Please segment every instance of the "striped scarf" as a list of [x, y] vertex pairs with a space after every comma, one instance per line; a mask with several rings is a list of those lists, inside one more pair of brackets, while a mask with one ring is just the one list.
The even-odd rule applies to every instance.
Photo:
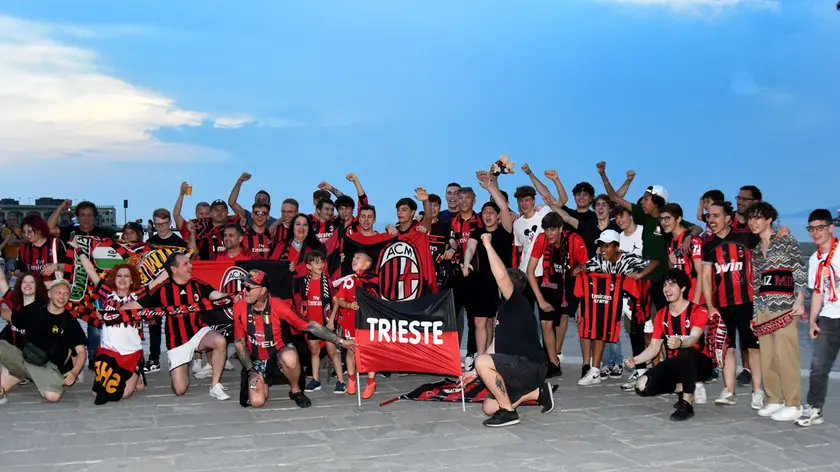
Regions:
[[[825, 259], [822, 258], [822, 252], [820, 248], [817, 249], [817, 257], [820, 261], [816, 273], [816, 278], [814, 290], [817, 293], [822, 293], [825, 297], [825, 290], [829, 291], [825, 301], [832, 303], [838, 302], [838, 295], [836, 290], [837, 276], [831, 264], [833, 258], [838, 247], [838, 238], [832, 236], [831, 247]], [[828, 274], [828, 287], [823, 287], [823, 283], [824, 279], [823, 275], [826, 271]]]
[[[325, 274], [320, 277], [321, 287], [322, 311], [323, 319], [325, 320], [329, 319], [331, 312], [331, 293], [329, 277]], [[304, 276], [302, 298], [305, 300], [309, 292], [309, 285], [312, 278], [311, 274]]]

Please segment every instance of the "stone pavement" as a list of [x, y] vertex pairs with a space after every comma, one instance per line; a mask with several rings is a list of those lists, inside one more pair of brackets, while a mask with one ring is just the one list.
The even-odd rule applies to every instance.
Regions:
[[[287, 397], [287, 386], [274, 387], [273, 398], [264, 409], [241, 408], [238, 403], [238, 374], [226, 371], [224, 379], [232, 398], [223, 403], [208, 396], [208, 380], [195, 381], [187, 395], [176, 399], [171, 393], [166, 372], [149, 375], [150, 388], [127, 401], [96, 407], [89, 394], [93, 374], [87, 370], [85, 383], [72, 388], [60, 404], [43, 404], [32, 385], [14, 390], [0, 410], [0, 472], [115, 471], [183, 472], [216, 470], [275, 471], [280, 467], [322, 471], [355, 470], [410, 471], [442, 470], [486, 472], [520, 470], [569, 471], [774, 471], [789, 470], [840, 471], [840, 381], [832, 381], [827, 413], [830, 424], [809, 429], [758, 418], [749, 407], [748, 390], [740, 389], [736, 407], [697, 406], [695, 418], [679, 425], [668, 420], [675, 397], [643, 398], [619, 391], [617, 379], [592, 387], [577, 387], [577, 366], [566, 364], [567, 374], [558, 380], [557, 409], [549, 415], [540, 414], [538, 407], [520, 407], [521, 425], [500, 429], [483, 428], [480, 405], [468, 405], [465, 414], [459, 404], [401, 401], [380, 408], [378, 403], [409, 391], [432, 378], [417, 376], [379, 378], [377, 394], [359, 409], [355, 398], [326, 391], [312, 393], [313, 407], [299, 410]], [[719, 393], [721, 382], [706, 386], [711, 400]]]

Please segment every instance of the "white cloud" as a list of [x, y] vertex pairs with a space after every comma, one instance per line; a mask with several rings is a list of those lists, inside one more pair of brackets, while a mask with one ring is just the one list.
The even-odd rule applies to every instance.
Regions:
[[733, 75], [730, 85], [732, 93], [739, 96], [757, 98], [775, 105], [783, 105], [793, 102], [793, 96], [780, 89], [776, 88], [761, 86], [757, 84], [753, 75], [746, 72], [740, 72]]
[[235, 115], [233, 116], [223, 116], [217, 117], [214, 121], [214, 128], [230, 128], [234, 129], [239, 128], [247, 124], [253, 124], [256, 120], [252, 117], [248, 115]]
[[[94, 51], [68, 44], [63, 37], [87, 38], [140, 33], [138, 28], [117, 26], [93, 29], [66, 25], [53, 25], [0, 16], [0, 163], [52, 159], [70, 156], [104, 160], [192, 160], [224, 157], [224, 152], [192, 145], [163, 142], [152, 135], [158, 129], [200, 126], [213, 119], [208, 113], [180, 108], [173, 99], [132, 84], [103, 71], [103, 63]], [[223, 116], [216, 117], [216, 125], [222, 127], [238, 127], [245, 123], [241, 115], [235, 119]]]
[[780, 6], [780, 0], [593, 0], [599, 2], [632, 5], [647, 7], [661, 7], [692, 12], [710, 11], [715, 13], [719, 13], [728, 8], [743, 6], [760, 9], [777, 10]]

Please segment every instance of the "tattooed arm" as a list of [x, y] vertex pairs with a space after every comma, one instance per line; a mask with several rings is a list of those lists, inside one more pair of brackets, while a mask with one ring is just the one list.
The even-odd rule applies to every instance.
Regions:
[[313, 321], [309, 321], [307, 326], [303, 331], [321, 339], [341, 347], [350, 348], [355, 344], [351, 341], [342, 339], [337, 335], [319, 323]]
[[236, 338], [235, 341], [235, 346], [236, 352], [243, 366], [247, 370], [253, 369], [253, 365], [251, 357], [247, 349], [246, 342], [245, 338]]

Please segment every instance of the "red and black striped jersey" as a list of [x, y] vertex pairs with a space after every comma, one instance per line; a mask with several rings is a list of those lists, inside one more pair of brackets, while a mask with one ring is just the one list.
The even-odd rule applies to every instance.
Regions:
[[326, 243], [332, 236], [338, 225], [339, 221], [338, 217], [325, 221], [322, 220], [316, 217], [310, 220], [310, 224], [316, 234], [317, 239], [322, 243]]
[[667, 346], [667, 337], [676, 336], [682, 340], [687, 339], [690, 335], [692, 328], [696, 327], [702, 329], [703, 333], [694, 348], [710, 358], [714, 357], [713, 356], [705, 340], [705, 332], [709, 319], [709, 313], [705, 307], [689, 302], [687, 308], [682, 312], [678, 314], [671, 313], [668, 306], [658, 311], [653, 322], [653, 330], [652, 339], [662, 339], [668, 357], [676, 357], [680, 349], [672, 349]]
[[234, 316], [234, 338], [245, 340], [252, 359], [259, 360], [268, 360], [276, 356], [283, 347], [291, 344], [291, 327], [301, 331], [307, 328], [308, 322], [296, 314], [290, 307], [291, 302], [270, 296], [267, 305], [261, 314], [254, 312], [253, 307], [242, 300], [236, 303], [233, 308]]
[[[266, 228], [264, 232], [256, 232], [252, 226], [245, 233], [243, 241], [243, 247], [253, 255], [255, 259], [267, 259], [270, 254], [273, 247], [273, 240], [274, 240]], [[284, 227], [281, 223], [278, 228], [279, 233], [279, 227]]]
[[[688, 300], [693, 300], [696, 292], [698, 274], [695, 268], [694, 261], [698, 260], [702, 261], [703, 255], [703, 241], [699, 237], [691, 235], [689, 231], [684, 229], [679, 236], [670, 238], [668, 250], [668, 255], [675, 254], [676, 262], [672, 267], [685, 272], [691, 281], [691, 286], [688, 295]], [[682, 252], [682, 246], [686, 238], [690, 238], [690, 254], [686, 254]], [[704, 302], [701, 294], [700, 304]]]
[[484, 226], [481, 216], [479, 213], [472, 212], [472, 215], [465, 220], [459, 212], [452, 220], [451, 227], [454, 238], [459, 246], [458, 257], [462, 260], [467, 248], [467, 245], [472, 231], [477, 228], [483, 228]]
[[[62, 265], [69, 261], [66, 248], [63, 241], [58, 238], [52, 237], [47, 237], [42, 245], [38, 246], [28, 242], [22, 245], [20, 249], [19, 256], [22, 271], [39, 274], [47, 265], [55, 263]], [[56, 277], [55, 272], [48, 276], [42, 276], [45, 282], [55, 280]]]
[[576, 279], [575, 290], [575, 295], [581, 299], [581, 308], [582, 320], [578, 330], [581, 338], [588, 339], [603, 340], [609, 342], [616, 342], [620, 333], [620, 325], [625, 293], [632, 296], [638, 297], [638, 284], [629, 282], [636, 282], [624, 275], [584, 272]]
[[[366, 194], [358, 195], [358, 200], [355, 215], [350, 220], [345, 222], [343, 227], [345, 234], [352, 234], [360, 231], [358, 219], [361, 211], [361, 207], [369, 204], [368, 198]], [[345, 235], [341, 235], [342, 237]]]
[[714, 305], [719, 308], [742, 305], [753, 302], [752, 269], [751, 250], [755, 247], [759, 238], [751, 233], [737, 233], [730, 230], [724, 238], [716, 237], [703, 245], [703, 264], [712, 266], [713, 274], [712, 278], [713, 300]]
[[[166, 281], [150, 293], [137, 301], [144, 308], [172, 306], [181, 306], [194, 304], [203, 299], [207, 299], [214, 290], [212, 286], [193, 279], [181, 286], [170, 279]], [[187, 343], [200, 329], [206, 325], [199, 313], [190, 313], [182, 315], [166, 317], [165, 330], [167, 349], [172, 349]]]

